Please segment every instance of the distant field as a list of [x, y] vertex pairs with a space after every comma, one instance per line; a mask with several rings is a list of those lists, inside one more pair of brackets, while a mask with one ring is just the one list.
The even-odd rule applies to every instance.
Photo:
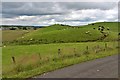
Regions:
[[[25, 45], [7, 46], [3, 48], [2, 60], [3, 70], [3, 76], [10, 77], [28, 77], [43, 73], [45, 72], [66, 66], [90, 60], [107, 56], [108, 56], [119, 53], [117, 52], [117, 46], [118, 46], [117, 42], [107, 42], [107, 48], [105, 48], [105, 42], [88, 42], [84, 43], [71, 43], [55, 44], [51, 44], [33, 45]], [[12, 61], [12, 56], [14, 56], [16, 60], [16, 66]], [[60, 56], [58, 53], [58, 49], [62, 49], [60, 51]], [[88, 46], [88, 52], [85, 51], [87, 51], [86, 47]], [[41, 68], [45, 66], [48, 68]], [[40, 71], [36, 71], [37, 68]], [[88, 57], [85, 56], [88, 55]], [[62, 59], [62, 63], [61, 61]], [[99, 52], [96, 52], [97, 51]]]
[[3, 43], [5, 41], [12, 41], [17, 39], [18, 38], [23, 36], [27, 33], [32, 32], [28, 30], [2, 30], [2, 39]]

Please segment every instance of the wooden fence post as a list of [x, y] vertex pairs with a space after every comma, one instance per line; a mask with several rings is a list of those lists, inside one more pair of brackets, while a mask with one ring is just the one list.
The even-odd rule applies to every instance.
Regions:
[[86, 46], [85, 54], [89, 54], [89, 50], [88, 52], [89, 49], [89, 48], [90, 47]]
[[58, 49], [58, 55], [61, 55], [61, 51], [62, 50]]
[[87, 45], [86, 49], [88, 52], [89, 47]]
[[16, 63], [16, 61], [14, 56], [12, 56], [12, 60], [15, 65]]
[[41, 56], [39, 52], [38, 55], [39, 53], [39, 58], [41, 61]]
[[76, 48], [74, 48], [74, 55], [77, 56], [76, 52]]
[[76, 48], [74, 48], [74, 54], [76, 54]]
[[107, 43], [105, 43], [105, 48], [107, 48]]

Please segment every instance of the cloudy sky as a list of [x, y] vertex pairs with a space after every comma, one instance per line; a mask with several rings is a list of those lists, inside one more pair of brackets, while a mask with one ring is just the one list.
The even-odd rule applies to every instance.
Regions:
[[0, 11], [0, 16], [2, 13], [2, 24], [7, 25], [37, 25], [44, 26], [53, 24], [57, 23], [62, 24], [66, 24], [75, 26], [80, 25], [84, 25], [89, 23], [98, 22], [108, 21], [109, 22], [118, 21], [118, 3], [116, 2], [3, 2], [2, 5], [2, 11]]

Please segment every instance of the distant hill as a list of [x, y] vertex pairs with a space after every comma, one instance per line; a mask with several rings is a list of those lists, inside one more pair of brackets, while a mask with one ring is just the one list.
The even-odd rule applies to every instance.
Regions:
[[[85, 42], [102, 41], [113, 41], [118, 40], [118, 22], [100, 22], [98, 23], [94, 23], [83, 26], [74, 26], [76, 27], [72, 26], [66, 25], [57, 24], [53, 25], [38, 29], [29, 33], [25, 34], [25, 35], [20, 37], [16, 40], [13, 41], [13, 43], [20, 44], [40, 44], [57, 43], [63, 43], [80, 42]], [[105, 29], [104, 29], [103, 33], [102, 33], [97, 29], [101, 26], [104, 26]], [[108, 29], [109, 27], [109, 31]], [[108, 36], [105, 36], [106, 35]]]
[[[77, 42], [83, 42], [98, 41], [109, 41], [118, 40], [118, 23], [116, 22], [102, 22], [98, 23], [93, 23], [88, 25], [75, 27], [68, 26], [56, 24], [55, 25], [47, 26], [46, 28], [42, 28], [27, 34], [25, 36], [18, 38], [16, 42], [20, 42], [20, 44], [33, 44], [40, 43], [38, 44], [47, 43], [45, 44], [50, 43], [62, 43]], [[104, 33], [108, 34], [108, 36], [104, 38], [103, 39], [103, 35], [98, 29], [99, 26], [104, 26], [105, 30], [104, 29]], [[106, 29], [109, 28], [109, 30]]]

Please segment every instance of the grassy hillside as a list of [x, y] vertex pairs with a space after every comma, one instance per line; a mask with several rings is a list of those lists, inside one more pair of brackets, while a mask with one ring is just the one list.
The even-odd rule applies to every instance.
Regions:
[[94, 27], [103, 26], [107, 28], [108, 26], [110, 29], [110, 31], [118, 32], [118, 24], [119, 26], [118, 22], [100, 22], [96, 23], [94, 25], [90, 24], [89, 23], [89, 27]]
[[32, 32], [29, 30], [30, 31], [24, 30], [3, 30], [2, 33], [2, 40], [3, 42], [7, 41], [11, 41], [15, 40], [20, 37], [26, 34], [27, 33]]
[[[19, 37], [16, 42], [16, 43], [21, 44], [35, 44], [50, 43], [62, 43], [77, 42], [81, 42], [96, 41], [110, 41], [117, 40], [118, 38], [118, 23], [116, 22], [103, 22], [101, 23], [94, 23], [94, 25], [90, 24], [85, 26], [74, 27], [59, 25], [52, 25], [45, 28], [39, 29], [30, 33], [29, 33], [26, 35], [22, 37]], [[108, 36], [103, 39], [102, 38], [103, 36], [98, 29], [99, 26], [104, 26], [105, 28], [104, 32], [110, 35], [108, 35]], [[86, 34], [86, 32], [89, 32], [89, 34]], [[109, 30], [106, 29], [109, 27]], [[94, 28], [96, 29], [93, 29]]]

